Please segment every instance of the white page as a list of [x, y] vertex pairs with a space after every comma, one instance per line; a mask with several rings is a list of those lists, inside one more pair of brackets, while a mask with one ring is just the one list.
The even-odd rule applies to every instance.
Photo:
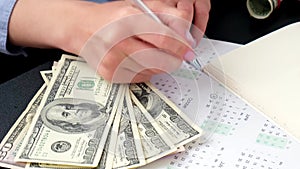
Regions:
[[[215, 77], [231, 90], [241, 97], [259, 111], [261, 112], [280, 125], [294, 136], [300, 140], [300, 124], [299, 126], [300, 113], [300, 86], [300, 22], [285, 27], [273, 32], [246, 45], [214, 60], [207, 70], [208, 71], [213, 69], [212, 75], [216, 73]], [[223, 72], [226, 75], [224, 80], [222, 76]]]
[[[297, 168], [299, 161], [298, 155], [300, 152], [300, 144], [284, 132], [275, 124], [269, 121], [260, 113], [251, 108], [247, 104], [230, 92], [226, 90], [221, 86], [217, 85], [202, 72], [197, 72], [183, 63], [182, 68], [170, 76], [165, 74], [156, 76], [150, 81], [162, 92], [173, 101], [192, 119], [201, 127], [205, 122], [211, 123], [218, 122], [217, 128], [204, 144], [199, 140], [193, 142], [185, 146], [186, 151], [169, 156], [142, 167], [145, 169], [161, 168], [176, 169], [196, 169], [201, 168], [205, 169], [218, 168], [226, 169], [241, 168], [275, 168], [286, 169]], [[239, 47], [241, 45], [215, 40], [206, 41], [201, 44], [201, 48], [197, 49], [201, 56], [209, 60]], [[191, 74], [196, 74], [196, 79], [192, 78]], [[218, 120], [213, 120], [216, 115]], [[215, 112], [212, 116], [211, 112]]]

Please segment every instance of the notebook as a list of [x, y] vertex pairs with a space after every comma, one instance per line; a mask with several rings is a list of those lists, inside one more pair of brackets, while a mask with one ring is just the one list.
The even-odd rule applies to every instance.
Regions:
[[203, 71], [218, 81], [226, 88], [231, 91], [259, 112], [266, 116], [270, 120], [282, 127], [288, 133], [295, 137], [299, 142], [300, 138], [300, 21], [281, 28], [230, 52], [220, 56], [204, 66]]

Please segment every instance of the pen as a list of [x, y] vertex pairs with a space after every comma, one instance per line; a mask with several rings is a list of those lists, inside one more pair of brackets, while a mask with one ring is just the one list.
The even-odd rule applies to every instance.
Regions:
[[[147, 14], [153, 19], [157, 22], [161, 24], [164, 24], [154, 12], [141, 0], [131, 0], [132, 4]], [[201, 66], [202, 67], [199, 61], [196, 58], [191, 61], [186, 61], [187, 63], [191, 65], [195, 68], [199, 70], [201, 70]], [[187, 36], [190, 36], [187, 38], [192, 39], [193, 39], [192, 35], [188, 32]]]

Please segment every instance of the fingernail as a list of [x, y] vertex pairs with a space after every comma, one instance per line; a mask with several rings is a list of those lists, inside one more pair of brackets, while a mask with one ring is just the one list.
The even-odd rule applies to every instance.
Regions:
[[188, 51], [184, 56], [184, 60], [188, 61], [192, 61], [195, 57], [195, 55], [192, 51]]
[[191, 31], [187, 31], [186, 33], [186, 37], [188, 41], [192, 48], [195, 48], [196, 46], [196, 42], [194, 38], [192, 36], [190, 32]]

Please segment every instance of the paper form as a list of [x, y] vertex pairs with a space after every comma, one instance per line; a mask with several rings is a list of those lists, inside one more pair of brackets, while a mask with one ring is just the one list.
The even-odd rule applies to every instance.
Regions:
[[[273, 123], [269, 121], [261, 114], [254, 110], [236, 96], [225, 89], [219, 84], [202, 72], [197, 71], [184, 63], [179, 70], [170, 74], [164, 74], [155, 76], [151, 81], [154, 85], [170, 99], [176, 103], [184, 112], [208, 133], [212, 133], [203, 144], [199, 139], [185, 146], [186, 151], [168, 156], [162, 159], [147, 165], [142, 168], [192, 169], [201, 168], [207, 169], [214, 168], [231, 169], [235, 168], [242, 169], [255, 169], [259, 168], [266, 169], [296, 169], [298, 167], [300, 150], [300, 144]], [[203, 62], [209, 62], [209, 60], [239, 47], [239, 44], [230, 43], [222, 41], [204, 39], [200, 46], [196, 51], [201, 57]]]

